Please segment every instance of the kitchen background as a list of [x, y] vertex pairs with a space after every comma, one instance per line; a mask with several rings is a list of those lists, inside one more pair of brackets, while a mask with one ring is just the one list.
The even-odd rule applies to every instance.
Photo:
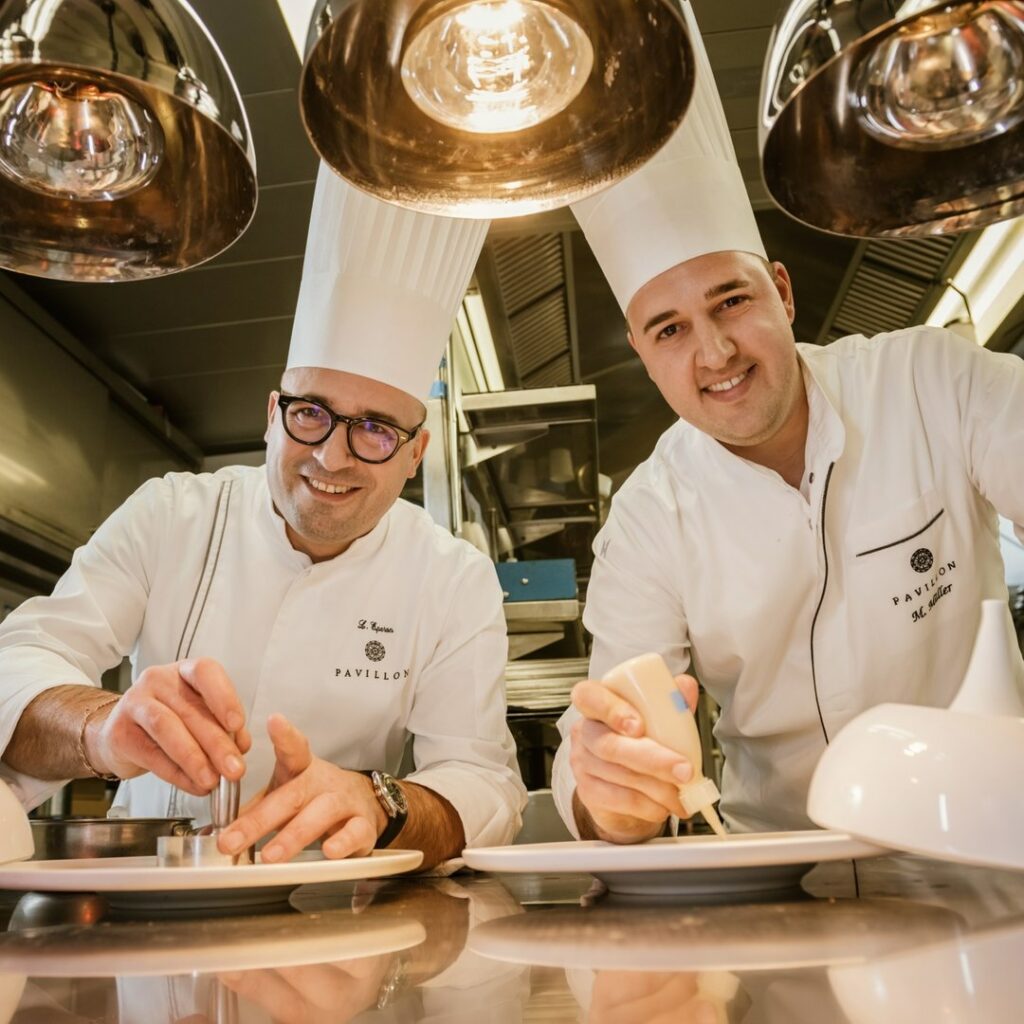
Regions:
[[[166, 472], [262, 461], [266, 398], [283, 369], [300, 277], [317, 161], [301, 125], [298, 104], [299, 59], [276, 0], [229, 1], [194, 0], [193, 6], [219, 44], [237, 80], [252, 125], [260, 195], [254, 222], [238, 242], [208, 264], [178, 275], [127, 284], [86, 286], [0, 272], [0, 595], [0, 617], [29, 595], [49, 592], [76, 547], [142, 480]], [[590, 545], [614, 492], [673, 419], [626, 343], [619, 309], [569, 210], [494, 223], [454, 330], [445, 376], [448, 396], [431, 403], [431, 456], [405, 496], [425, 504], [437, 519], [491, 553], [508, 594], [510, 715], [529, 787], [545, 786], [556, 735], [552, 726], [573, 682], [585, 673], [586, 642], [579, 620], [589, 572]], [[872, 334], [926, 321], [954, 325], [995, 350], [1024, 354], [1024, 222], [1007, 222], [985, 231], [913, 240], [853, 240], [811, 231], [771, 206], [761, 182], [755, 124], [762, 63], [780, 0], [693, 0], [768, 255], [786, 263], [796, 284], [796, 340], [821, 345], [848, 333]], [[1024, 630], [1024, 549], [1004, 530], [1011, 595]], [[83, 812], [103, 806], [102, 783], [82, 782], [61, 806]], [[104, 681], [115, 689], [129, 681], [124, 668]]]

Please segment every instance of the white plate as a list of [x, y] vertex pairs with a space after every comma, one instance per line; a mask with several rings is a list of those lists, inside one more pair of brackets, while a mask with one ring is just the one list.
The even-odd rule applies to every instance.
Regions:
[[795, 888], [803, 874], [818, 862], [880, 856], [892, 852], [839, 832], [824, 830], [742, 834], [721, 837], [710, 835], [663, 838], [636, 845], [618, 845], [597, 841], [558, 842], [464, 850], [463, 859], [473, 869], [496, 872], [563, 873], [590, 873], [601, 879], [612, 892], [629, 895], [667, 894], [689, 896], [712, 896], [720, 894], [755, 894]]
[[237, 866], [161, 867], [154, 856], [16, 862], [0, 865], [0, 889], [46, 892], [102, 892], [113, 906], [156, 909], [282, 903], [291, 891], [301, 885], [388, 876], [415, 869], [422, 861], [421, 851], [382, 850], [365, 857], [330, 860], [317, 853], [284, 863]]
[[71, 978], [156, 976], [285, 968], [346, 961], [395, 952], [422, 944], [427, 934], [421, 922], [382, 916], [363, 918], [335, 913], [312, 915], [272, 915], [266, 918], [238, 917], [205, 920], [188, 933], [179, 926], [160, 933], [138, 925], [91, 926], [37, 930], [26, 938], [13, 933], [0, 936], [0, 972], [22, 973], [34, 977], [62, 977]]
[[501, 961], [555, 968], [665, 972], [696, 971], [769, 971], [804, 969], [828, 965], [865, 962], [891, 952], [955, 937], [965, 924], [958, 914], [943, 908], [897, 899], [840, 899], [704, 906], [637, 905], [602, 902], [589, 907], [548, 907], [483, 923], [471, 931], [466, 946], [473, 952]]

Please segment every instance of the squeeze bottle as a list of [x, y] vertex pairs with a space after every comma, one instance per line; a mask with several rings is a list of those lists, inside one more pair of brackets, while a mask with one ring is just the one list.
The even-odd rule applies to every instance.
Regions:
[[692, 713], [663, 659], [658, 654], [645, 654], [626, 661], [609, 672], [601, 682], [631, 704], [643, 718], [646, 734], [657, 742], [685, 756], [693, 767], [693, 775], [690, 781], [679, 786], [679, 800], [688, 816], [699, 811], [716, 834], [725, 837], [726, 833], [713, 805], [721, 797], [715, 783], [702, 775], [702, 754], [699, 733]]

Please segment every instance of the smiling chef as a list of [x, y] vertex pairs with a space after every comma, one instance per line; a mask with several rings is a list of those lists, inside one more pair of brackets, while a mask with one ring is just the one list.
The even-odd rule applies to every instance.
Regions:
[[[715, 732], [725, 756], [721, 811], [734, 832], [813, 828], [805, 812], [807, 787], [818, 757], [843, 725], [867, 707], [886, 701], [943, 706], [951, 700], [966, 670], [983, 598], [1007, 599], [996, 511], [1024, 529], [1024, 360], [987, 351], [949, 332], [924, 326], [873, 337], [850, 336], [823, 347], [793, 343], [794, 291], [785, 267], [766, 258], [710, 70], [690, 14], [699, 60], [695, 100], [676, 136], [649, 164], [607, 191], [577, 205], [574, 210], [627, 319], [628, 341], [678, 419], [614, 497], [609, 519], [597, 538], [584, 620], [594, 639], [589, 680], [576, 685], [573, 707], [560, 720], [563, 742], [556, 759], [554, 788], [561, 815], [576, 834], [632, 843], [661, 833], [670, 815], [682, 815], [677, 786], [693, 773], [685, 759], [649, 739], [632, 707], [595, 682], [620, 661], [651, 650], [662, 654], [675, 674], [692, 671], [722, 708]], [[678, 682], [692, 706], [697, 683], [685, 677]]]
[[[392, 844], [425, 851], [424, 867], [458, 855], [464, 846], [508, 843], [526, 799], [506, 721], [503, 682], [507, 646], [500, 588], [489, 559], [435, 525], [424, 511], [398, 498], [429, 443], [423, 404], [486, 232], [486, 223], [430, 217], [388, 206], [351, 188], [322, 164], [318, 177], [297, 312], [282, 386], [269, 396], [266, 467], [229, 467], [212, 474], [175, 473], [146, 483], [79, 550], [51, 596], [27, 601], [0, 626], [0, 775], [33, 807], [70, 778], [92, 776], [124, 778], [115, 801], [133, 815], [210, 817], [206, 798], [219, 774], [242, 781], [243, 814], [219, 841], [226, 853], [278, 831], [263, 853], [264, 861], [285, 860], [324, 835], [324, 854], [339, 858]], [[97, 688], [100, 674], [131, 653], [134, 684], [120, 697]], [[411, 737], [415, 770], [399, 782], [393, 778]]]

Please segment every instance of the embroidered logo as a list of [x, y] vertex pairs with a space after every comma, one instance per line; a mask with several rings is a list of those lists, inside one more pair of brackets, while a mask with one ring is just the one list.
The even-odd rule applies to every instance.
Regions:
[[379, 662], [385, 657], [386, 651], [382, 643], [375, 640], [369, 642], [365, 645], [364, 652], [367, 658], [374, 662]]
[[919, 573], [926, 573], [932, 568], [934, 561], [932, 552], [926, 548], [920, 548], [915, 550], [910, 559], [910, 567]]

